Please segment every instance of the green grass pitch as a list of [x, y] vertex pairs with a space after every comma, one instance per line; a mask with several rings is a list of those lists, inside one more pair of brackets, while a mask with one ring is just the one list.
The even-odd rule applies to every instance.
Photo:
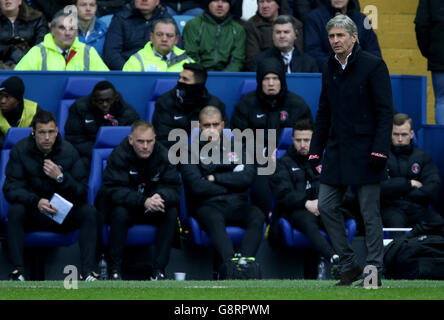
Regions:
[[158, 282], [140, 281], [99, 281], [88, 283], [78, 281], [78, 289], [65, 289], [63, 281], [16, 282], [0, 281], [0, 300], [7, 300], [444, 300], [444, 281], [420, 280], [383, 280], [383, 287], [378, 289], [371, 289], [347, 287], [333, 287], [335, 281], [295, 280], [204, 281], [180, 281], [167, 280]]

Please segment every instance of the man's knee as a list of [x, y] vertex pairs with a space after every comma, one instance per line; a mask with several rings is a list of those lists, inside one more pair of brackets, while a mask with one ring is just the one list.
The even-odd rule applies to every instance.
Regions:
[[113, 224], [116, 223], [123, 224], [127, 224], [130, 219], [129, 211], [126, 207], [120, 206], [118, 206], [111, 209], [110, 214], [110, 219]]

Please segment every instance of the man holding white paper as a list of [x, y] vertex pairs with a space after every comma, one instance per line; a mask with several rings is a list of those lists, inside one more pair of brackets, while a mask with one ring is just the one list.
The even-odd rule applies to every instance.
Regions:
[[[69, 142], [62, 140], [58, 132], [55, 118], [49, 111], [39, 111], [32, 120], [32, 134], [19, 142], [11, 149], [9, 162], [6, 167], [6, 178], [3, 188], [6, 200], [11, 204], [8, 213], [7, 240], [10, 259], [14, 267], [10, 275], [11, 280], [25, 281], [23, 252], [25, 235], [26, 231], [45, 230], [60, 233], [65, 233], [79, 228], [79, 241], [83, 278], [87, 281], [93, 281], [97, 279], [95, 257], [97, 237], [96, 214], [95, 208], [86, 202], [87, 184], [89, 173], [85, 163], [81, 159], [77, 151]], [[54, 201], [56, 192], [65, 204], [63, 209], [61, 203], [57, 207]], [[61, 214], [60, 210], [64, 209], [68, 211], [65, 219], [57, 221]], [[69, 209], [71, 203], [73, 207]]]

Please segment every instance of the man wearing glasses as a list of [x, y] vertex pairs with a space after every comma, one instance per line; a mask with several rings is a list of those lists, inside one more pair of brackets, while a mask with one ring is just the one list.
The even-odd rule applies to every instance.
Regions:
[[70, 108], [68, 118], [65, 127], [65, 139], [74, 145], [81, 157], [85, 157], [89, 162], [96, 137], [98, 131], [101, 126], [130, 126], [134, 121], [139, 119], [140, 117], [136, 110], [128, 103], [124, 101], [120, 93], [116, 91], [112, 83], [105, 81], [98, 82], [90, 95], [77, 99]]
[[122, 71], [137, 71], [166, 72], [181, 72], [183, 69], [183, 64], [194, 62], [186, 53], [185, 51], [177, 47], [180, 36], [179, 30], [175, 21], [171, 18], [162, 18], [156, 22], [150, 35], [150, 40], [145, 46], [145, 47], [134, 54], [130, 57], [123, 67]]
[[[20, 141], [12, 148], [5, 173], [6, 177], [3, 190], [6, 199], [10, 204], [8, 212], [7, 239], [9, 256], [14, 269], [9, 276], [10, 280], [24, 281], [26, 277], [24, 267], [23, 253], [24, 249], [25, 231], [44, 230], [59, 233], [65, 233], [79, 228], [79, 242], [81, 262], [81, 274], [84, 280], [89, 281], [98, 280], [95, 271], [96, 264], [95, 260], [97, 232], [95, 208], [86, 202], [87, 186], [89, 172], [76, 150], [70, 143], [63, 140], [58, 133], [55, 117], [48, 111], [39, 111], [32, 121], [32, 135]], [[72, 207], [63, 221], [56, 221], [59, 208], [50, 202], [55, 193], [72, 203]]]

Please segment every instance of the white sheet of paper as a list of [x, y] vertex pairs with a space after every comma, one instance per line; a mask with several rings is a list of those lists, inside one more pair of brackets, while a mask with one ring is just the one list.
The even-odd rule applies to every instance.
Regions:
[[73, 204], [55, 192], [52, 198], [51, 197], [50, 203], [53, 207], [57, 208], [57, 213], [54, 215], [48, 214], [48, 216], [56, 222], [60, 224], [62, 224], [67, 215], [73, 206]]

